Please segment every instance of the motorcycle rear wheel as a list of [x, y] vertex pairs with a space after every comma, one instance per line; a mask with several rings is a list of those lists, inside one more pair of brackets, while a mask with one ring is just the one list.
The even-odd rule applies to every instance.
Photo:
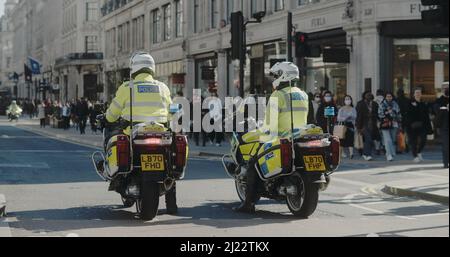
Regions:
[[298, 173], [292, 177], [296, 180], [297, 191], [298, 190], [297, 194], [293, 196], [289, 194], [286, 198], [286, 202], [289, 209], [293, 215], [297, 217], [306, 219], [314, 213], [317, 208], [319, 198], [319, 194], [320, 188], [318, 184], [309, 183], [304, 180]]
[[146, 183], [142, 183], [140, 199], [136, 202], [137, 211], [141, 219], [145, 221], [151, 221], [157, 216], [159, 204], [160, 192], [159, 188], [159, 184], [155, 182], [148, 182]]

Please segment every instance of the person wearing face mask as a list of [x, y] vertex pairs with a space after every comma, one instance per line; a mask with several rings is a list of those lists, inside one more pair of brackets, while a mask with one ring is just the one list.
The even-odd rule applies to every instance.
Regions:
[[341, 143], [341, 152], [343, 153], [342, 157], [345, 158], [348, 156], [345, 153], [345, 148], [349, 148], [349, 153], [350, 159], [354, 159], [354, 148], [355, 130], [355, 126], [357, 115], [356, 109], [354, 107], [353, 102], [353, 98], [349, 95], [345, 95], [345, 105], [340, 110], [337, 118], [338, 122], [343, 123], [347, 128], [344, 139]]
[[372, 154], [373, 148], [373, 143], [379, 136], [379, 131], [377, 126], [378, 116], [378, 109], [379, 107], [375, 100], [374, 96], [369, 90], [363, 94], [363, 99], [357, 105], [356, 109], [357, 113], [356, 126], [359, 132], [363, 137], [364, 141], [363, 158], [367, 161], [373, 160]]
[[398, 130], [400, 127], [402, 117], [401, 116], [400, 107], [394, 99], [393, 93], [387, 92], [384, 100], [381, 104], [379, 108], [378, 116], [380, 120], [380, 127], [386, 150], [386, 155], [387, 161], [393, 161], [396, 154], [396, 150], [395, 146], [397, 135]]
[[[317, 125], [321, 127], [325, 132], [331, 133], [333, 130], [334, 124], [336, 123], [337, 113], [337, 109], [338, 111], [336, 104], [334, 103], [333, 94], [329, 91], [325, 91], [324, 94], [323, 100], [320, 105], [317, 112]], [[335, 116], [332, 118], [330, 131], [328, 131], [328, 121], [326, 116], [325, 118], [325, 109], [331, 107], [333, 107], [335, 111]]]
[[434, 107], [436, 115], [436, 126], [439, 130], [440, 137], [441, 137], [444, 168], [447, 169], [449, 168], [449, 83], [445, 82], [442, 86], [442, 91], [443, 95], [437, 100]]
[[[385, 150], [383, 135], [380, 131], [380, 134], [375, 138], [374, 139], [375, 148], [376, 152], [377, 155], [381, 155], [382, 152], [384, 148]], [[376, 93], [376, 97], [375, 100], [379, 107], [381, 105], [385, 99], [385, 91], [382, 89], [378, 89]], [[377, 126], [378, 128], [381, 126], [381, 122], [379, 121], [378, 120]]]
[[432, 134], [433, 132], [430, 119], [430, 115], [428, 106], [422, 100], [422, 94], [423, 90], [420, 86], [414, 90], [414, 96], [410, 103], [409, 109], [407, 114], [406, 121], [407, 125], [406, 125], [410, 147], [414, 158], [414, 162], [417, 163], [424, 161], [423, 157], [422, 152], [426, 145], [427, 137], [428, 134]]
[[317, 93], [313, 95], [312, 93], [310, 96], [310, 104], [308, 118], [308, 124], [313, 124], [317, 125], [317, 118], [318, 110], [321, 104], [322, 100], [320, 93]]

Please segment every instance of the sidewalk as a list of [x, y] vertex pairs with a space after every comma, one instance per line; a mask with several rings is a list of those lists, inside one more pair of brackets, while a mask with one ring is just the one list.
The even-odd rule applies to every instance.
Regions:
[[386, 185], [382, 191], [389, 194], [398, 196], [413, 197], [428, 201], [435, 202], [449, 206], [449, 171], [444, 169], [428, 169], [427, 172], [428, 177], [424, 177], [420, 179], [403, 180], [395, 182], [391, 182]]

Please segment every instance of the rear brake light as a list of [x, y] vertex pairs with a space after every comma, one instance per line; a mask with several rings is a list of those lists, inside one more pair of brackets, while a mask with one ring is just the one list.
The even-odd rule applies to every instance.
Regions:
[[299, 146], [303, 148], [319, 148], [326, 147], [330, 145], [330, 142], [326, 139], [322, 140], [318, 140], [310, 141], [302, 143], [299, 143]]
[[130, 163], [130, 146], [129, 141], [127, 136], [118, 136], [117, 141], [117, 157], [118, 161], [119, 169], [124, 172], [128, 171]]
[[281, 155], [281, 159], [282, 167], [283, 168], [285, 172], [291, 172], [292, 168], [292, 159], [293, 161], [292, 154], [292, 145], [290, 141], [286, 139], [282, 139], [280, 142]]
[[187, 138], [184, 136], [176, 136], [176, 157], [175, 164], [178, 168], [182, 168], [183, 167], [186, 165], [187, 153]]
[[149, 139], [145, 139], [144, 142], [147, 145], [161, 145], [162, 141], [161, 138], [147, 138]]

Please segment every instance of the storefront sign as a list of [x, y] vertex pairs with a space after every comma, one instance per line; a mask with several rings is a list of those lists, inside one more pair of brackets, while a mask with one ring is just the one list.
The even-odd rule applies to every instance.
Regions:
[[327, 24], [326, 19], [325, 17], [319, 17], [317, 18], [313, 18], [311, 21], [311, 28], [316, 28], [324, 26]]

